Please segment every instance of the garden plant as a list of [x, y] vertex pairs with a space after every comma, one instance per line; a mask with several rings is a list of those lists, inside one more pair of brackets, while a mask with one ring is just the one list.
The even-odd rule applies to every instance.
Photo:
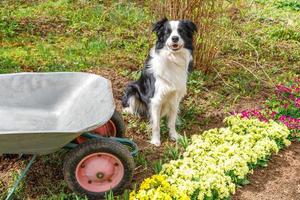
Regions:
[[[300, 107], [300, 4], [298, 0], [164, 0], [158, 1], [122, 0], [46, 0], [32, 1], [0, 0], [0, 73], [76, 71], [94, 73], [111, 80], [117, 109], [121, 110], [121, 98], [123, 90], [130, 80], [137, 79], [141, 68], [155, 39], [152, 29], [152, 23], [165, 16], [170, 19], [181, 18], [191, 19], [199, 26], [195, 41], [194, 70], [189, 76], [188, 92], [181, 105], [177, 127], [178, 131], [183, 136], [177, 143], [168, 141], [168, 130], [166, 123], [162, 124], [161, 131], [163, 144], [159, 149], [148, 144], [149, 124], [147, 120], [123, 114], [127, 126], [125, 135], [139, 145], [139, 153], [135, 158], [134, 178], [123, 194], [118, 196], [112, 192], [106, 193], [106, 200], [174, 199], [203, 199], [207, 200], [228, 199], [240, 200], [277, 199], [289, 200], [299, 198], [298, 187], [299, 178], [297, 174], [300, 167]], [[26, 178], [15, 193], [15, 199], [52, 200], [84, 200], [88, 198], [71, 192], [64, 181], [62, 171], [63, 165], [62, 158], [67, 152], [63, 150], [52, 155], [38, 157]], [[0, 199], [5, 199], [7, 193], [28, 162], [29, 157], [7, 156], [0, 156]]]
[[291, 144], [288, 139], [290, 132], [285, 125], [276, 123], [272, 119], [268, 122], [262, 122], [257, 119], [244, 119], [239, 115], [226, 117], [225, 121], [228, 127], [217, 129], [211, 129], [200, 135], [196, 135], [192, 136], [191, 142], [184, 153], [182, 158], [168, 162], [170, 163], [164, 164], [160, 173], [149, 178], [144, 181], [137, 192], [133, 191], [129, 199], [138, 200], [164, 199], [169, 200], [176, 199], [180, 200], [199, 199], [228, 199], [235, 191], [235, 185], [242, 185], [247, 183], [247, 174], [260, 165], [264, 166], [272, 153], [276, 153], [282, 148]]

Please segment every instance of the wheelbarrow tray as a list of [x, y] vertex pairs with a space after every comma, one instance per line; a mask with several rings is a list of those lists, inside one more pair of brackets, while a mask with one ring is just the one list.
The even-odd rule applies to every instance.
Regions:
[[61, 148], [83, 133], [94, 129], [104, 124], [110, 119], [114, 112], [115, 108], [110, 81], [102, 77], [93, 74], [83, 73], [68, 72], [64, 73], [30, 73], [4, 74], [0, 75], [0, 154], [46, 154], [54, 152]]

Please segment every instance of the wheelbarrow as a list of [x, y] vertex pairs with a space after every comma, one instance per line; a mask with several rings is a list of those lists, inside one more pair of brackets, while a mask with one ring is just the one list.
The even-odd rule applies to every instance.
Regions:
[[43, 155], [53, 153], [63, 148], [70, 149], [65, 158], [63, 170], [65, 181], [71, 190], [90, 199], [100, 199], [109, 191], [116, 193], [121, 192], [131, 180], [134, 168], [133, 155], [137, 154], [137, 145], [130, 140], [123, 138], [117, 138], [124, 134], [125, 128], [121, 115], [116, 111], [110, 81], [100, 76], [86, 73], [32, 73], [4, 74], [0, 75], [0, 154], [30, 154], [34, 156], [9, 192], [7, 199], [11, 199], [15, 190], [33, 163], [37, 155]]

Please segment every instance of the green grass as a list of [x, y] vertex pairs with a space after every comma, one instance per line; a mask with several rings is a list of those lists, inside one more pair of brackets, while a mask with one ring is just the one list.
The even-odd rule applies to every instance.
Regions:
[[147, 168], [148, 165], [146, 157], [142, 152], [139, 152], [135, 157], [134, 159], [135, 163], [135, 164], [138, 168], [140, 166], [144, 168]]
[[282, 1], [278, 1], [276, 5], [277, 5], [277, 9], [278, 8], [288, 9], [296, 11], [300, 11], [300, 2], [297, 0], [280, 0]]
[[98, 1], [81, 1], [60, 0], [56, 1], [42, 1], [26, 5], [26, 3], [15, 4], [10, 1], [2, 1], [0, 11], [0, 34], [1, 42], [0, 53], [1, 67], [0, 72], [4, 73], [27, 70], [38, 71], [80, 71], [85, 70], [92, 66], [95, 67], [122, 67], [123, 65], [138, 66], [142, 63], [149, 45], [149, 34], [147, 30], [151, 17], [146, 9], [141, 8], [132, 3], [113, 3], [113, 1], [107, 5]]
[[[0, 73], [8, 73], [28, 71], [89, 71], [96, 72], [104, 68], [114, 71], [118, 78], [135, 79], [139, 77], [138, 69], [141, 68], [149, 50], [153, 43], [154, 35], [150, 33], [152, 21], [156, 20], [151, 12], [151, 0], [144, 3], [140, 1], [124, 1], [120, 2], [113, 0], [106, 1], [96, 0], [87, 1], [79, 0], [54, 0], [22, 1], [2, 0], [0, 4]], [[189, 135], [219, 124], [223, 116], [234, 109], [238, 105], [242, 106], [270, 93], [267, 91], [276, 83], [287, 80], [299, 75], [300, 57], [300, 20], [299, 1], [293, 0], [240, 0], [225, 4], [226, 12], [218, 22], [218, 39], [220, 43], [216, 49], [217, 57], [213, 62], [213, 66], [207, 74], [200, 71], [195, 71], [190, 75], [188, 83], [188, 94], [183, 101], [177, 124], [179, 133]], [[49, 200], [60, 199], [84, 199], [73, 194], [68, 190], [63, 180], [61, 169], [64, 153], [58, 153], [40, 158], [39, 164], [47, 167], [37, 174], [42, 178], [37, 181], [29, 175], [17, 194], [17, 199], [28, 199], [37, 194], [37, 199]], [[175, 159], [181, 156], [181, 149], [186, 148], [189, 140], [185, 137], [178, 145], [168, 143], [166, 122], [162, 123], [163, 142], [168, 144], [161, 151], [157, 151], [150, 147], [145, 147], [136, 159], [137, 167], [141, 166], [144, 174], [148, 174], [161, 170], [161, 164], [170, 159]], [[125, 115], [128, 132], [144, 138], [149, 137], [150, 130], [148, 121]], [[15, 177], [10, 170], [10, 181], [6, 182], [0, 181], [0, 199], [4, 197], [7, 191], [2, 188], [11, 184]], [[27, 186], [26, 181], [37, 182], [34, 189]], [[148, 159], [154, 154], [161, 155], [156, 161]], [[46, 171], [54, 172], [47, 175]]]

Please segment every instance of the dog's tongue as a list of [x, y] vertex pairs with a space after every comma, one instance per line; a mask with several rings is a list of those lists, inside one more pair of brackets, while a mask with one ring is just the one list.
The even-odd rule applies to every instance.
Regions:
[[173, 44], [172, 47], [176, 49], [177, 47], [178, 49], [178, 44]]

